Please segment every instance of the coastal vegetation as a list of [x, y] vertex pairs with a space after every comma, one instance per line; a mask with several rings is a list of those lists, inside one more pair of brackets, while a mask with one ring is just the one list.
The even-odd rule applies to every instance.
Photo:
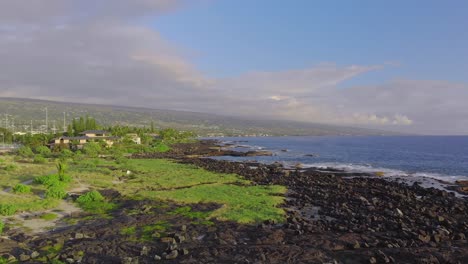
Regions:
[[[265, 186], [258, 186], [236, 174], [216, 173], [192, 165], [179, 163], [166, 159], [132, 159], [131, 155], [137, 153], [141, 154], [162, 153], [168, 152], [175, 144], [195, 142], [195, 135], [191, 132], [168, 129], [156, 130], [152, 125], [148, 128], [136, 128], [125, 126], [106, 127], [114, 135], [120, 136], [122, 140], [117, 141], [110, 147], [100, 141], [87, 143], [80, 149], [75, 149], [64, 146], [49, 148], [46, 144], [52, 137], [48, 135], [26, 135], [19, 142], [23, 145], [16, 152], [2, 155], [0, 162], [1, 177], [0, 186], [3, 190], [0, 194], [0, 221], [2, 229], [7, 230], [21, 227], [21, 223], [13, 222], [9, 217], [21, 213], [32, 214], [46, 222], [61, 222], [69, 224], [96, 219], [108, 219], [113, 217], [113, 212], [124, 209], [125, 201], [140, 201], [177, 204], [177, 208], [167, 209], [164, 213], [167, 219], [173, 216], [188, 218], [193, 224], [208, 226], [214, 225], [214, 221], [230, 221], [251, 224], [269, 220], [282, 223], [285, 219], [284, 211], [278, 206], [283, 202], [284, 187], [275, 185]], [[148, 241], [166, 235], [166, 230], [173, 225], [168, 219], [159, 221], [122, 228], [120, 234], [141, 241]], [[64, 219], [54, 211], [61, 210], [64, 203], [78, 208], [88, 215], [78, 219]], [[70, 129], [74, 131], [84, 125], [81, 129], [102, 128], [95, 120], [88, 118], [76, 120]], [[110, 190], [119, 193], [119, 199], [104, 194]], [[141, 138], [141, 144], [136, 144], [130, 135], [136, 135]], [[211, 205], [207, 209], [201, 210], [197, 208], [201, 204]]]

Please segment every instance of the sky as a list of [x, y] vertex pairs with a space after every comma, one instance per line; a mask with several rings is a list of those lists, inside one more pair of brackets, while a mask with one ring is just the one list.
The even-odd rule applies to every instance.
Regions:
[[95, 103], [193, 111], [251, 118], [291, 120], [372, 128], [422, 134], [468, 134], [468, 37], [466, 33], [468, 2], [459, 0], [437, 1], [428, 0], [400, 1], [280, 0], [1, 0], [0, 5], [0, 96], [45, 99], [86, 103]]

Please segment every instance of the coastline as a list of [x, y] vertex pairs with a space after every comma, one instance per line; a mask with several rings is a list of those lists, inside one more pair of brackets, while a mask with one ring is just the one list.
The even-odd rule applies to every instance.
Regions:
[[[23, 256], [27, 263], [42, 263], [33, 259], [33, 253], [61, 243], [59, 258], [70, 263], [152, 263], [156, 261], [164, 263], [464, 263], [468, 262], [468, 201], [445, 191], [432, 188], [424, 188], [417, 184], [409, 185], [364, 175], [352, 175], [338, 171], [322, 171], [311, 168], [287, 168], [280, 164], [264, 164], [256, 162], [236, 162], [212, 159], [208, 157], [224, 155], [256, 155], [222, 149], [217, 141], [202, 141], [191, 144], [177, 144], [168, 153], [134, 154], [133, 159], [166, 159], [220, 173], [234, 173], [252, 182], [252, 186], [282, 185], [288, 188], [281, 206], [285, 213], [283, 223], [266, 221], [251, 225], [212, 219], [213, 225], [196, 224], [193, 220], [168, 213], [178, 206], [172, 202], [164, 202], [127, 199], [118, 192], [111, 189], [102, 192], [104, 196], [124, 205], [112, 214], [112, 218], [99, 218], [39, 234], [7, 233], [9, 238], [1, 241], [0, 254], [13, 255], [19, 259]], [[133, 241], [115, 231], [128, 229], [136, 223], [152, 224], [165, 222], [172, 223], [165, 237], [152, 238], [148, 241]], [[198, 211], [207, 211], [220, 206], [212, 203], [199, 203], [190, 205]], [[70, 215], [69, 220], [82, 219], [82, 215]], [[18, 245], [27, 245], [27, 250]]]

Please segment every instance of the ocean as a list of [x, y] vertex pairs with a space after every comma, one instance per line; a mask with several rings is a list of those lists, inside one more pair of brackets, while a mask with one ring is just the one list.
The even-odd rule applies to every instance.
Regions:
[[223, 159], [236, 160], [254, 160], [267, 163], [276, 162], [281, 162], [287, 165], [293, 165], [299, 163], [306, 167], [331, 167], [353, 172], [383, 172], [386, 177], [404, 177], [415, 178], [426, 177], [451, 182], [458, 180], [468, 180], [468, 136], [332, 136], [310, 136], [308, 137], [251, 137], [217, 138], [223, 142], [236, 144], [234, 150], [266, 150], [274, 152], [274, 156], [260, 157], [223, 157]]

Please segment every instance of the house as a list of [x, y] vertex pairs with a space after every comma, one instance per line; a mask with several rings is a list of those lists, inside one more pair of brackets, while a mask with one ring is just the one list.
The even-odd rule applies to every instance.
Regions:
[[102, 130], [87, 130], [89, 131], [84, 131], [79, 134], [81, 136], [73, 137], [68, 137], [64, 136], [54, 139], [50, 146], [50, 147], [54, 147], [56, 145], [62, 145], [64, 144], [72, 146], [78, 149], [82, 148], [84, 144], [91, 142], [97, 142], [102, 141], [106, 143], [108, 147], [112, 146], [116, 141], [120, 140], [120, 137], [111, 136], [110, 132]]
[[134, 133], [130, 133], [125, 136], [129, 137], [135, 144], [141, 144], [141, 138], [137, 135], [139, 134]]
[[83, 136], [90, 137], [88, 138], [108, 137], [110, 136], [110, 132], [103, 130], [88, 130], [80, 133], [79, 134]]

